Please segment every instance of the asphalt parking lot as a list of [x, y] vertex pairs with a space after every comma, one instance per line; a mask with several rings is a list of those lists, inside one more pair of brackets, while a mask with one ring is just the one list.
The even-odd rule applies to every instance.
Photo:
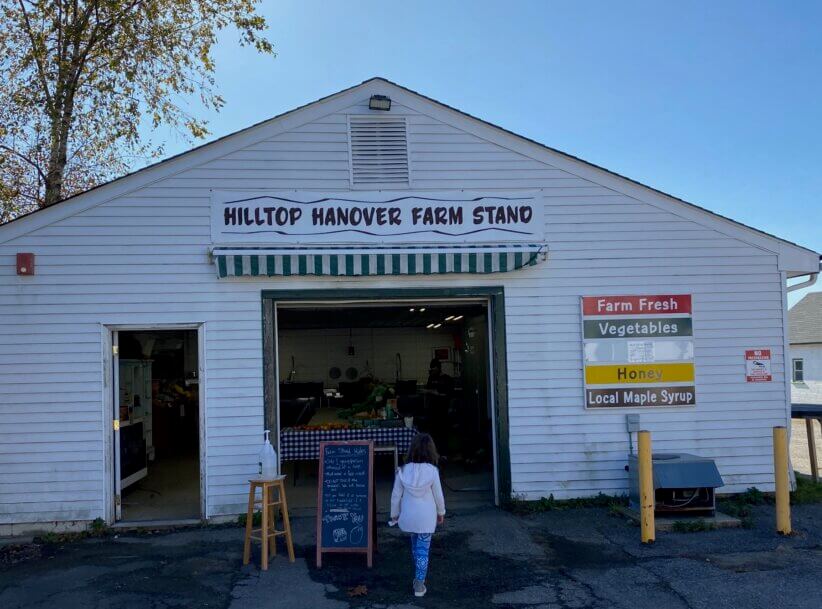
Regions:
[[785, 538], [773, 533], [773, 507], [768, 505], [753, 506], [748, 528], [679, 533], [659, 533], [653, 546], [640, 544], [638, 527], [606, 508], [580, 508], [519, 515], [488, 507], [452, 513], [433, 542], [428, 596], [419, 600], [410, 595], [411, 569], [407, 540], [395, 529], [382, 528], [374, 569], [366, 570], [362, 556], [331, 556], [319, 571], [313, 564], [313, 519], [294, 518], [298, 560], [290, 565], [280, 552], [267, 573], [241, 563], [242, 529], [233, 526], [207, 527], [168, 532], [120, 534], [79, 540], [5, 547], [0, 555], [0, 608], [137, 608], [198, 607], [242, 609], [259, 607], [312, 608], [496, 607], [503, 609], [611, 608], [656, 609], [742, 607], [746, 609], [819, 608], [822, 604], [819, 574], [822, 570], [822, 503], [793, 507], [794, 535]]

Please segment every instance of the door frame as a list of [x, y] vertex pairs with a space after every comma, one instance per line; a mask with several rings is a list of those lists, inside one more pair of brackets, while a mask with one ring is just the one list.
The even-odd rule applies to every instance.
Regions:
[[275, 439], [279, 456], [279, 383], [277, 321], [276, 309], [278, 304], [292, 305], [313, 302], [338, 303], [370, 301], [375, 302], [389, 301], [482, 299], [488, 302], [489, 381], [491, 385], [489, 395], [492, 402], [492, 443], [494, 450], [494, 496], [496, 505], [511, 498], [511, 467], [509, 437], [508, 389], [504, 290], [503, 286], [477, 286], [473, 287], [430, 288], [385, 288], [262, 290], [262, 338], [264, 389], [264, 421], [267, 429], [276, 430]]
[[205, 336], [205, 322], [186, 323], [124, 324], [102, 324], [103, 362], [103, 420], [105, 460], [105, 521], [110, 525], [117, 522], [115, 505], [116, 499], [116, 476], [120, 473], [115, 471], [118, 461], [115, 454], [115, 420], [119, 423], [119, 415], [115, 418], [114, 405], [114, 392], [119, 382], [119, 371], [114, 368], [115, 359], [113, 349], [115, 342], [115, 333], [119, 339], [119, 332], [132, 331], [197, 330], [198, 348], [198, 422], [200, 478], [199, 482], [200, 502], [200, 520], [207, 519], [207, 479], [206, 444], [207, 438], [205, 405], [206, 401]]

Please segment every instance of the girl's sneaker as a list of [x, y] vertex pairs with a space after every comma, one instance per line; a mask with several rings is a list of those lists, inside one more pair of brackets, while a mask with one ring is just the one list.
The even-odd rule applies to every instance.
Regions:
[[427, 589], [423, 582], [418, 580], [414, 580], [413, 585], [414, 595], [417, 597], [422, 597], [427, 593]]

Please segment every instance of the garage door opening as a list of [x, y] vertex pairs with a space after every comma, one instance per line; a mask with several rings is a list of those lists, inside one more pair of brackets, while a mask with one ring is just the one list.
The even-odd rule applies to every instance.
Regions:
[[387, 509], [396, 458], [401, 466], [409, 441], [417, 431], [431, 433], [441, 455], [440, 470], [447, 501], [451, 506], [495, 502], [495, 434], [488, 301], [414, 301], [395, 303], [369, 303], [282, 305], [276, 307], [279, 444], [282, 471], [291, 478], [289, 502], [294, 507], [313, 507], [316, 501], [317, 449], [320, 440], [359, 439], [361, 435], [375, 441], [378, 509]]
[[116, 414], [120, 429], [115, 431], [115, 503], [117, 520], [136, 521], [156, 521], [196, 519], [200, 517], [200, 404], [198, 331], [192, 330], [142, 330], [114, 332], [112, 338], [116, 347], [114, 361]]

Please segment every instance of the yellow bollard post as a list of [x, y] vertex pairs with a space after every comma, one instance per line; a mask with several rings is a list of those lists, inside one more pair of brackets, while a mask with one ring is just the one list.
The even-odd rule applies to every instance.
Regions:
[[641, 525], [641, 539], [643, 543], [651, 543], [655, 542], [654, 495], [651, 440], [650, 431], [638, 431], [638, 457]]
[[775, 426], [773, 430], [773, 440], [774, 462], [776, 507], [776, 531], [786, 536], [791, 533], [790, 501], [789, 488], [787, 431], [785, 426]]

